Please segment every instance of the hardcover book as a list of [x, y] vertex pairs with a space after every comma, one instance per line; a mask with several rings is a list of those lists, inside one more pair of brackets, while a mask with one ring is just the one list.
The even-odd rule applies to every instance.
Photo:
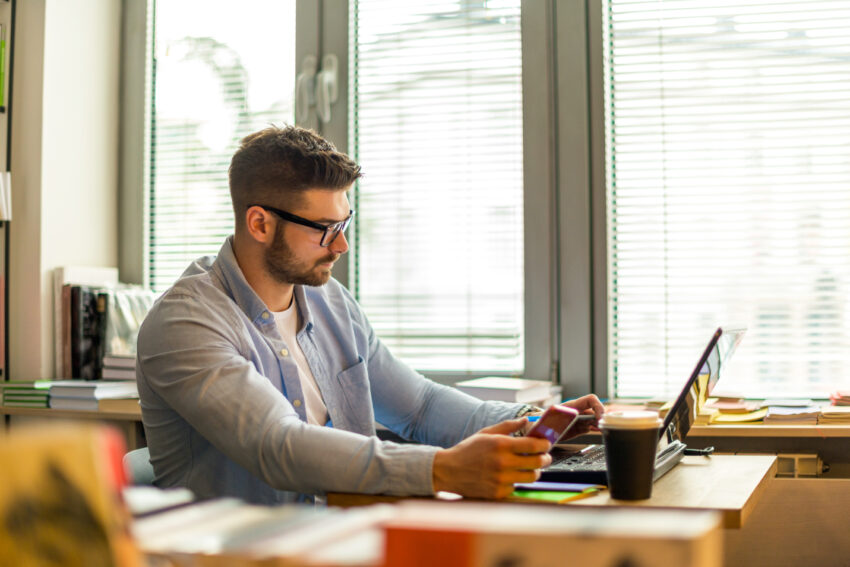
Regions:
[[[70, 348], [70, 290], [68, 291], [67, 308], [63, 307], [63, 289], [65, 285], [83, 285], [98, 288], [111, 288], [118, 284], [118, 271], [115, 267], [63, 266], [53, 269], [54, 289], [54, 338], [55, 378], [71, 378], [70, 351], [66, 353], [63, 349]], [[67, 315], [67, 319], [63, 314], [63, 309]]]
[[84, 380], [64, 380], [52, 382], [50, 388], [51, 399], [58, 397], [66, 397], [96, 400], [110, 398], [138, 398], [137, 384], [133, 381], [124, 380], [120, 381]]
[[102, 363], [105, 345], [104, 340], [105, 334], [104, 327], [107, 319], [106, 304], [107, 306], [106, 294], [100, 293], [100, 289], [88, 286], [71, 286], [71, 361], [72, 367], [71, 377], [89, 380], [101, 379], [102, 375]]

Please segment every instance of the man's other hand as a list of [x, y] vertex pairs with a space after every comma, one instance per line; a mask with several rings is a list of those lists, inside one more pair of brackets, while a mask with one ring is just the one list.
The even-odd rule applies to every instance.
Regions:
[[566, 436], [560, 441], [563, 442], [568, 439], [579, 436], [586, 433], [598, 431], [598, 422], [603, 415], [605, 410], [603, 405], [596, 395], [589, 394], [560, 404], [575, 409], [581, 414], [592, 415], [596, 418], [589, 421], [579, 421], [568, 431]]
[[522, 429], [527, 423], [526, 417], [506, 421], [483, 429], [451, 448], [438, 451], [435, 456], [433, 467], [433, 482], [435, 491], [449, 491], [469, 497], [490, 499], [506, 497], [512, 493], [516, 482], [533, 482], [539, 478], [539, 469], [552, 463], [548, 452], [552, 445], [545, 439], [532, 437], [511, 437], [513, 433]]

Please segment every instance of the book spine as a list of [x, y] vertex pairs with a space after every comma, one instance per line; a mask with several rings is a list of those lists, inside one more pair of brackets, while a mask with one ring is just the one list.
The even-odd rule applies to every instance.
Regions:
[[81, 378], [81, 352], [83, 347], [82, 340], [81, 311], [81, 286], [70, 286], [70, 337], [71, 369], [70, 378]]
[[62, 358], [61, 371], [58, 378], [71, 378], [73, 374], [71, 339], [71, 329], [72, 325], [71, 318], [71, 285], [66, 284], [62, 287], [61, 298], [61, 350]]
[[71, 289], [71, 346], [72, 378], [95, 380], [101, 378], [103, 354], [100, 347], [101, 325], [105, 323], [105, 304], [102, 312], [99, 303], [99, 290], [93, 287], [73, 285]]
[[97, 311], [96, 324], [95, 354], [94, 358], [95, 372], [95, 378], [100, 380], [103, 376], [103, 362], [106, 352], [106, 332], [108, 319], [109, 295], [108, 291], [99, 291], [96, 296], [96, 307]]

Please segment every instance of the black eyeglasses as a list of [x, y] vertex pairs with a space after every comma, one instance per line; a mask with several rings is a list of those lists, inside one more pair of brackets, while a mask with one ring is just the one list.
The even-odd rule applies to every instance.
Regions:
[[323, 232], [320, 242], [320, 246], [325, 247], [329, 246], [338, 236], [338, 235], [346, 230], [352, 221], [355, 211], [349, 209], [349, 215], [346, 219], [327, 225], [321, 224], [279, 209], [259, 204], [253, 204], [248, 207], [257, 206], [274, 214], [284, 220], [315, 229]]

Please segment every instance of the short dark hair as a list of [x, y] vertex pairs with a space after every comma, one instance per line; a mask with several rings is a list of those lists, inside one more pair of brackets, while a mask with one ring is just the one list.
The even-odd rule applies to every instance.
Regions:
[[250, 204], [259, 203], [286, 209], [298, 204], [300, 194], [309, 189], [341, 190], [349, 188], [361, 175], [360, 166], [344, 153], [337, 151], [333, 145], [313, 131], [295, 126], [279, 127], [271, 126], [243, 138], [231, 161], [229, 169], [229, 185], [237, 226], [244, 222], [244, 214]]

